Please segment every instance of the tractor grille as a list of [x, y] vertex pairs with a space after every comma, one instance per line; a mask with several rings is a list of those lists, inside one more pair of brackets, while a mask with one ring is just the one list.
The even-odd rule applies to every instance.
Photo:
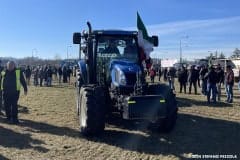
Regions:
[[134, 85], [136, 82], [136, 73], [125, 73], [127, 84], [128, 85]]

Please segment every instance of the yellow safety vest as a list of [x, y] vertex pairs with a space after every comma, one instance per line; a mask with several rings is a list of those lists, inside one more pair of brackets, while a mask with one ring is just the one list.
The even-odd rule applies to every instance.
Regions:
[[[18, 69], [15, 70], [16, 78], [16, 90], [19, 91], [20, 91], [21, 86], [20, 79], [20, 70]], [[1, 74], [1, 83], [0, 90], [3, 90], [3, 83], [5, 76], [6, 72], [4, 71], [2, 71]]]

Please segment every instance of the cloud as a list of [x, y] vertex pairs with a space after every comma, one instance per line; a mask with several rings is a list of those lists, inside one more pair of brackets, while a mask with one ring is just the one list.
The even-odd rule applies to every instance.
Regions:
[[[226, 56], [230, 56], [235, 47], [240, 47], [240, 34], [239, 30], [240, 22], [240, 16], [233, 17], [224, 18], [216, 19], [198, 20], [194, 20], [171, 22], [162, 24], [158, 24], [146, 26], [150, 35], [159, 35], [159, 47], [155, 49], [153, 55], [159, 57], [174, 58], [179, 56], [180, 39], [182, 39], [182, 46], [185, 53], [185, 58], [191, 59], [194, 58], [201, 58], [205, 57], [209, 55], [209, 51], [215, 52], [216, 50], [219, 52], [223, 52]], [[188, 39], [180, 38], [186, 35], [190, 36]]]
[[234, 23], [240, 24], [240, 16], [235, 16], [237, 17], [232, 17], [217, 19], [198, 20], [193, 20], [183, 21], [171, 22], [162, 24], [150, 25], [146, 27], [149, 29], [149, 34], [158, 34], [162, 35], [167, 34], [172, 34], [184, 31], [186, 31], [194, 29], [213, 28], [220, 28], [225, 25], [228, 25]]

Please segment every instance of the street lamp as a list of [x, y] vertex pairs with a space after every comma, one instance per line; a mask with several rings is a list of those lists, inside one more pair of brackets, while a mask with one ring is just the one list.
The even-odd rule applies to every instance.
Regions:
[[67, 47], [67, 61], [69, 58], [69, 56], [68, 49], [73, 46], [70, 45], [68, 46]]
[[37, 51], [38, 52], [36, 48], [33, 48], [32, 51], [32, 55], [31, 62], [33, 65], [34, 53], [35, 51], [35, 55], [37, 55]]
[[37, 50], [35, 47], [33, 50], [32, 48], [32, 58], [34, 57], [34, 53], [35, 51], [35, 55], [36, 55], [38, 51]]
[[182, 39], [188, 39], [188, 35], [181, 37], [180, 40], [180, 64], [182, 64]]

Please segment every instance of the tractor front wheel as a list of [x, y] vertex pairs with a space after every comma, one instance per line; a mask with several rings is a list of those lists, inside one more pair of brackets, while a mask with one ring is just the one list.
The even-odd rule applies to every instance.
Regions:
[[105, 101], [105, 97], [103, 89], [100, 87], [92, 85], [93, 86], [90, 85], [86, 86], [82, 86], [80, 92], [80, 111], [79, 115], [80, 131], [83, 135], [89, 136], [90, 135], [94, 135], [92, 136], [99, 134], [104, 131], [105, 125], [105, 105], [106, 107]]

